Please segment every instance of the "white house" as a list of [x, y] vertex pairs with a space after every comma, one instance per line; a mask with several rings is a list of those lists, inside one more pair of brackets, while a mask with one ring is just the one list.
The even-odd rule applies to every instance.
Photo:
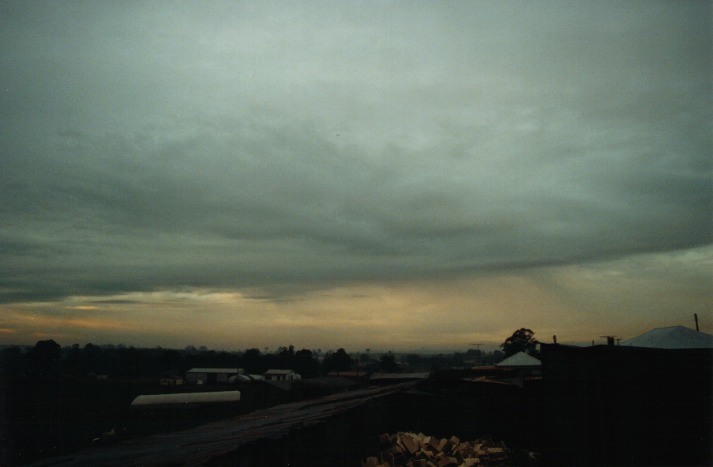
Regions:
[[302, 375], [296, 373], [292, 370], [280, 369], [269, 369], [264, 375], [266, 381], [287, 381], [300, 380]]
[[540, 360], [527, 354], [524, 352], [519, 352], [511, 356], [496, 364], [496, 367], [505, 368], [509, 368], [516, 371], [517, 377], [509, 381], [522, 387], [525, 383], [526, 379], [535, 377], [536, 378], [542, 376], [541, 367], [542, 364]]
[[506, 367], [529, 368], [535, 368], [541, 366], [541, 361], [538, 359], [529, 355], [524, 352], [519, 352], [496, 364], [497, 367]]

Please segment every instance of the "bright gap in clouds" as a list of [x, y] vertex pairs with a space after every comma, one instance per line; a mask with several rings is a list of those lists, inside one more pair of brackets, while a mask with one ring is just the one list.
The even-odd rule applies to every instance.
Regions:
[[713, 321], [708, 311], [713, 302], [709, 273], [713, 267], [713, 250], [709, 247], [690, 251], [644, 255], [608, 262], [537, 269], [440, 281], [407, 281], [386, 285], [348, 285], [306, 293], [285, 302], [251, 298], [237, 292], [202, 290], [147, 292], [104, 297], [70, 297], [58, 303], [44, 303], [3, 305], [1, 326], [7, 339], [21, 344], [51, 336], [66, 345], [73, 343], [122, 343], [128, 345], [178, 347], [205, 345], [210, 348], [237, 350], [291, 345], [324, 350], [342, 347], [356, 352], [367, 348], [400, 351], [467, 350], [473, 342], [494, 348], [516, 329], [526, 327], [533, 329], [540, 340], [548, 342], [556, 334], [560, 343], [586, 343], [614, 333], [623, 338], [633, 337], [655, 327], [681, 324], [691, 326], [694, 313], [698, 313], [702, 330], [713, 330]]

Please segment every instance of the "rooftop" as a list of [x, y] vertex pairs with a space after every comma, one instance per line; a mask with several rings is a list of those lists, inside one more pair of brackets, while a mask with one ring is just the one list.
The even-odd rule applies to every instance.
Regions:
[[665, 349], [713, 348], [713, 335], [708, 334], [701, 332], [682, 326], [673, 326], [669, 327], [656, 328], [638, 336], [621, 342], [621, 345], [639, 347], [643, 347]]
[[187, 371], [186, 373], [239, 373], [239, 368], [194, 368]]
[[496, 366], [501, 367], [522, 367], [541, 366], [541, 361], [536, 358], [529, 355], [524, 352], [519, 352], [511, 356], [496, 364]]
[[135, 398], [131, 404], [133, 406], [160, 405], [167, 404], [185, 404], [196, 403], [219, 402], [231, 402], [240, 400], [240, 391], [221, 391], [217, 392], [178, 393], [169, 394], [149, 395], [140, 395]]

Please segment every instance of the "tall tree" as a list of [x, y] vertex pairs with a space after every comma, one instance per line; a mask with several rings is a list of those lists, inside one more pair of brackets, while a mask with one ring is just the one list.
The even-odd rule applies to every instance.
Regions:
[[396, 356], [390, 351], [381, 356], [379, 362], [380, 370], [384, 372], [391, 373], [396, 373], [401, 372], [401, 368], [396, 361]]
[[35, 377], [42, 377], [40, 378], [52, 377], [56, 378], [59, 377], [60, 371], [61, 347], [53, 340], [45, 340], [37, 342], [35, 346], [28, 351], [28, 358], [30, 374]]
[[338, 372], [349, 371], [352, 369], [353, 362], [351, 356], [346, 353], [345, 349], [341, 348], [333, 353], [331, 351], [326, 353], [323, 363], [323, 370], [324, 374], [334, 371]]
[[249, 374], [259, 374], [264, 373], [267, 369], [264, 360], [263, 356], [258, 348], [250, 348], [245, 351], [242, 356], [242, 364], [245, 370]]
[[302, 378], [310, 378], [319, 377], [320, 369], [319, 361], [313, 356], [313, 352], [307, 349], [303, 349], [296, 352], [294, 358], [294, 370], [302, 376]]
[[533, 337], [535, 333], [531, 330], [526, 328], [522, 328], [517, 330], [499, 346], [502, 348], [506, 358], [520, 352], [524, 352], [528, 354], [532, 354], [536, 353], [536, 347], [539, 341]]

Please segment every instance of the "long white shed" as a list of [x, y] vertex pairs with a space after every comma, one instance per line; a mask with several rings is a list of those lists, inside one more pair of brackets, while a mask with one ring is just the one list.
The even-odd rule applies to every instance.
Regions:
[[131, 406], [136, 407], [162, 406], [195, 404], [218, 403], [235, 402], [240, 401], [240, 391], [218, 391], [214, 392], [176, 393], [170, 394], [148, 395], [139, 395], [132, 401]]

